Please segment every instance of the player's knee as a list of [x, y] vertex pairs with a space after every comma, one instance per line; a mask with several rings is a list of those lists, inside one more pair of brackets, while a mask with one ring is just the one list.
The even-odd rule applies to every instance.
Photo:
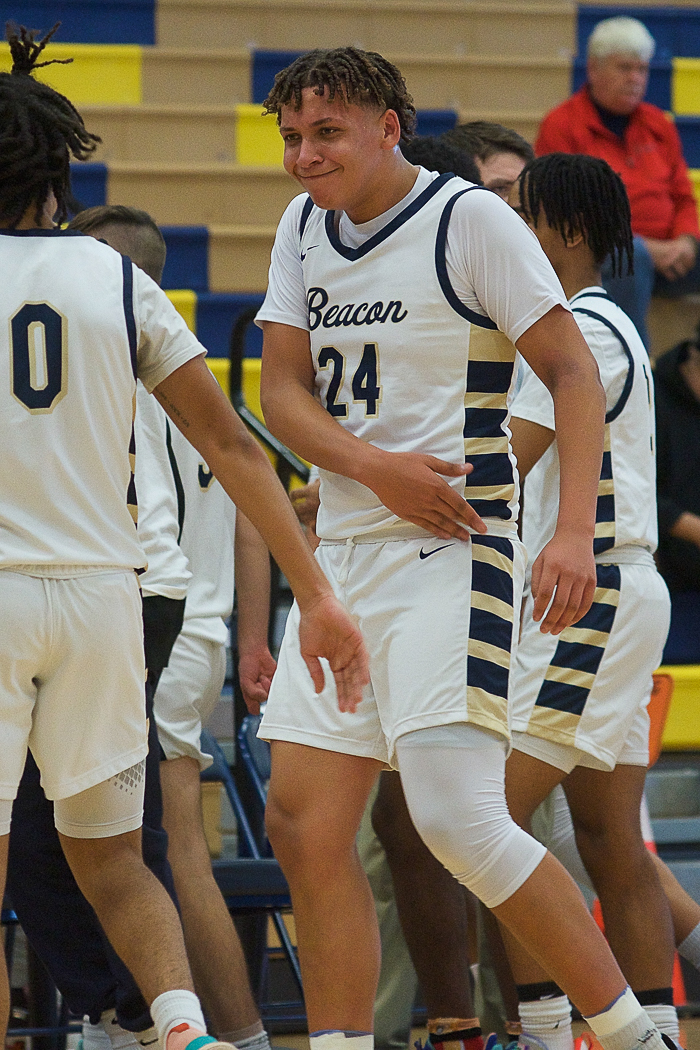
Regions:
[[316, 807], [304, 811], [290, 810], [281, 800], [268, 795], [265, 817], [266, 830], [275, 855], [286, 873], [308, 871], [325, 878], [325, 873], [335, 871], [350, 858], [355, 843], [356, 829], [346, 831], [342, 823], [325, 818], [323, 811]]

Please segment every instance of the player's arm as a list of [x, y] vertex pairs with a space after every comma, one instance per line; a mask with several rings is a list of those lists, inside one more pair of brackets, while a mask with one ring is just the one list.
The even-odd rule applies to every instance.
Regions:
[[270, 563], [268, 549], [259, 533], [242, 512], [236, 514], [235, 541], [235, 575], [237, 602], [237, 624], [238, 672], [241, 690], [250, 714], [259, 714], [260, 704], [267, 701], [271, 680], [277, 665], [268, 648], [269, 598], [270, 594]]
[[340, 709], [353, 711], [369, 678], [367, 657], [360, 633], [333, 594], [330, 584], [312, 556], [287, 496], [262, 449], [245, 428], [207, 367], [203, 356], [198, 356], [179, 367], [156, 386], [154, 393], [172, 420], [200, 453], [229, 496], [257, 528], [288, 580], [298, 602], [301, 614], [300, 636], [302, 653], [318, 692], [323, 688], [324, 676], [318, 657], [327, 657], [335, 677]]
[[439, 475], [463, 476], [472, 469], [463, 463], [450, 464], [431, 456], [412, 453], [391, 453], [358, 439], [333, 419], [313, 396], [314, 376], [308, 331], [273, 321], [264, 321], [263, 326], [263, 362], [261, 380], [261, 401], [267, 425], [274, 434], [299, 455], [323, 468], [348, 477], [370, 488], [387, 508], [399, 517], [418, 525], [441, 538], [469, 539], [465, 526], [484, 533], [486, 528], [474, 509]]
[[[593, 553], [596, 506], [603, 450], [605, 398], [596, 363], [572, 315], [561, 306], [556, 306], [526, 330], [516, 342], [517, 348], [550, 392], [554, 403], [555, 428], [560, 464], [560, 503], [555, 535], [535, 561], [532, 579], [535, 621], [544, 618], [540, 630], [557, 634], [586, 614], [593, 598], [596, 580]], [[544, 616], [553, 594], [555, 599]]]

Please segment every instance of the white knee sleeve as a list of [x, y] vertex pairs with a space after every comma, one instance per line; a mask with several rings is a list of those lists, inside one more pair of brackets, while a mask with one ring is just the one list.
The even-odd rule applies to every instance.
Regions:
[[68, 837], [83, 839], [109, 837], [136, 830], [142, 825], [145, 778], [145, 759], [136, 765], [98, 784], [75, 795], [54, 802], [54, 820], [57, 830]]
[[399, 738], [396, 747], [398, 764], [408, 808], [416, 828], [430, 850], [452, 874], [491, 909], [503, 903], [526, 881], [544, 857], [547, 849], [515, 824], [508, 811], [505, 799], [505, 740], [496, 734], [466, 722], [411, 732]]
[[533, 833], [561, 863], [576, 882], [582, 887], [594, 893], [594, 888], [577, 848], [572, 820], [565, 794], [561, 785], [557, 785], [547, 798], [535, 812], [532, 823]]

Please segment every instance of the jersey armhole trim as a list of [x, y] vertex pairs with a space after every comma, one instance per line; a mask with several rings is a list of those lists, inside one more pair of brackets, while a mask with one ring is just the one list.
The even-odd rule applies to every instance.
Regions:
[[305, 228], [314, 205], [313, 200], [308, 195], [302, 210], [299, 223], [299, 235], [300, 241], [303, 236]]
[[435, 263], [438, 280], [448, 303], [459, 315], [479, 327], [491, 330], [498, 330], [496, 323], [487, 316], [481, 315], [467, 307], [458, 297], [449, 279], [446, 261], [446, 247], [447, 233], [452, 212], [458, 199], [468, 192], [479, 189], [485, 190], [485, 187], [473, 186], [456, 193], [446, 204], [439, 222], [435, 248]]
[[123, 305], [133, 374], [135, 380], [137, 377], [137, 344], [136, 327], [133, 306], [133, 264], [129, 256], [122, 256], [123, 284]]
[[631, 393], [635, 372], [635, 362], [627, 342], [615, 325], [597, 312], [581, 307], [573, 307], [571, 312], [586, 315], [604, 324], [619, 341], [627, 358], [628, 364], [628, 370], [623, 389], [617, 402], [605, 415], [605, 423], [608, 424], [618, 418], [625, 407]]
[[177, 498], [178, 531], [177, 542], [180, 545], [184, 526], [186, 506], [184, 489], [179, 468], [172, 443], [172, 434], [170, 425], [170, 421], [166, 418], [166, 448], [171, 469]]

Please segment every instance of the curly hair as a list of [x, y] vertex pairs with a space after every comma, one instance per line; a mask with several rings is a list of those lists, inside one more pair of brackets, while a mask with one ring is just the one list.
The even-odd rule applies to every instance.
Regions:
[[338, 95], [348, 103], [394, 110], [399, 118], [402, 142], [407, 142], [413, 135], [416, 124], [416, 109], [401, 73], [395, 66], [378, 53], [365, 51], [352, 46], [327, 50], [315, 50], [301, 56], [275, 76], [274, 84], [263, 104], [265, 112], [276, 114], [279, 124], [282, 107], [291, 104], [297, 111], [301, 108], [303, 88], [311, 87], [319, 97], [327, 91], [330, 102]]
[[[611, 255], [613, 275], [618, 276], [633, 272], [633, 239], [628, 196], [621, 178], [604, 160], [581, 154], [552, 153], [533, 160], [523, 168], [519, 183], [520, 207], [525, 216], [536, 223], [541, 208], [548, 224], [566, 238], [582, 233], [599, 266]], [[625, 257], [627, 265], [623, 272]]]
[[58, 207], [56, 218], [59, 223], [65, 221], [74, 202], [70, 188], [70, 157], [84, 161], [93, 153], [100, 139], [86, 130], [81, 116], [69, 100], [47, 85], [36, 81], [32, 75], [34, 70], [57, 62], [63, 64], [72, 60], [52, 60], [41, 62], [36, 61], [61, 23], [57, 23], [41, 40], [35, 42], [35, 34], [24, 27], [14, 28], [8, 23], [7, 33], [13, 64], [11, 72], [0, 74], [0, 221], [15, 228], [28, 210], [35, 206], [35, 220], [39, 222], [43, 207], [51, 191], [55, 194]]

